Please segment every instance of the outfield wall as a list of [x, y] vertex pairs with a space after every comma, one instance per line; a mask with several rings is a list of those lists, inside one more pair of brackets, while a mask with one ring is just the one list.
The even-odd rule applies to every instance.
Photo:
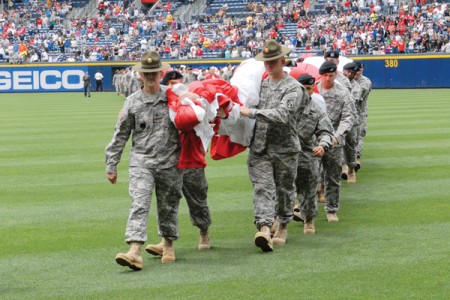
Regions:
[[[17, 92], [68, 92], [83, 91], [82, 77], [87, 70], [90, 74], [92, 82], [92, 90], [95, 90], [94, 74], [99, 70], [104, 76], [104, 90], [113, 91], [112, 78], [115, 70], [129, 67], [136, 63], [130, 62], [100, 62], [96, 63], [48, 63], [17, 65], [0, 65], [0, 93]], [[374, 88], [450, 88], [450, 54], [441, 54], [437, 55], [401, 55], [379, 56], [359, 56], [350, 58], [364, 62], [365, 66], [364, 75], [372, 80]], [[166, 61], [172, 65], [184, 65], [196, 68], [208, 67], [212, 65], [222, 67], [229, 63], [237, 66], [242, 60], [233, 60], [215, 59], [213, 60], [188, 60]]]

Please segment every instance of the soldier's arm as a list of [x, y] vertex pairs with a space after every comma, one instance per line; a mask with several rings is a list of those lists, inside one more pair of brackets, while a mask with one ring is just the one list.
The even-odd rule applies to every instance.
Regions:
[[319, 119], [315, 129], [315, 134], [318, 145], [323, 147], [325, 151], [326, 150], [330, 149], [332, 146], [333, 142], [334, 130], [331, 121], [328, 117], [326, 113], [322, 112], [321, 115], [320, 119]]
[[117, 166], [120, 161], [124, 148], [134, 127], [134, 116], [128, 112], [128, 108], [127, 101], [119, 114], [118, 120], [116, 125], [114, 134], [112, 139], [108, 145], [105, 150], [106, 162], [106, 174], [117, 174]]
[[344, 100], [341, 113], [341, 117], [338, 128], [335, 133], [335, 137], [340, 145], [344, 144], [345, 138], [348, 133], [352, 127], [355, 121], [355, 110], [354, 103], [350, 96], [348, 92], [343, 92], [342, 96]]
[[301, 86], [286, 92], [283, 97], [278, 107], [273, 109], [255, 109], [253, 108], [249, 109], [249, 117], [258, 119], [259, 118], [267, 122], [287, 124], [291, 120], [298, 114], [302, 116], [304, 109], [308, 103], [308, 96], [306, 98]]

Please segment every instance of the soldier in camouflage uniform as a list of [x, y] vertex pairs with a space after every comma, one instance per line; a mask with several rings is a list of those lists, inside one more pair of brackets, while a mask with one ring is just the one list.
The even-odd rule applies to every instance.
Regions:
[[[338, 66], [339, 64], [339, 51], [335, 50], [330, 50], [332, 51], [327, 51], [324, 56], [325, 61], [327, 61], [332, 62]], [[343, 73], [337, 72], [335, 81], [339, 82], [342, 85], [346, 88], [347, 88], [350, 93], [352, 89], [352, 87], [347, 77], [342, 74]]]
[[197, 76], [193, 73], [193, 68], [191, 67], [187, 67], [187, 74], [186, 72], [183, 76], [184, 78], [184, 82], [187, 86], [188, 85], [193, 82], [197, 80]]
[[119, 85], [118, 81], [119, 77], [119, 72], [121, 71], [117, 70], [116, 70], [112, 80], [112, 82], [115, 88], [115, 90], [118, 96], [120, 94], [119, 91]]
[[126, 143], [131, 135], [132, 143], [130, 154], [129, 170], [130, 176], [129, 191], [132, 201], [124, 240], [131, 246], [128, 253], [119, 253], [116, 257], [117, 263], [135, 270], [142, 270], [141, 246], [147, 239], [147, 224], [150, 205], [153, 189], [156, 188], [156, 196], [159, 233], [164, 239], [164, 247], [161, 262], [166, 263], [175, 262], [175, 257], [172, 242], [178, 238], [178, 210], [181, 197], [182, 173], [177, 167], [180, 153], [180, 144], [178, 131], [170, 120], [168, 104], [165, 87], [160, 86], [161, 71], [169, 67], [167, 63], [162, 63], [158, 52], [148, 51], [142, 55], [141, 62], [132, 68], [141, 73], [144, 85], [142, 89], [126, 99], [124, 106], [120, 113], [113, 138], [105, 150], [106, 156], [106, 171], [109, 181], [114, 184], [117, 179], [117, 167]]
[[140, 90], [142, 85], [142, 81], [138, 72], [136, 71], [132, 71], [131, 76], [131, 85], [130, 92], [131, 94], [135, 93], [135, 92]]
[[328, 116], [332, 123], [335, 133], [333, 139], [333, 148], [326, 152], [322, 159], [325, 193], [325, 209], [327, 213], [327, 220], [331, 222], [339, 221], [336, 213], [339, 209], [340, 180], [342, 165], [343, 147], [345, 143], [345, 137], [352, 127], [354, 122], [354, 115], [352, 106], [353, 101], [348, 90], [341, 85], [335, 82], [337, 65], [331, 62], [324, 62], [320, 68], [321, 80], [317, 85], [320, 93], [326, 101]]
[[[273, 244], [283, 245], [286, 241], [287, 235], [287, 224], [292, 220], [295, 189], [294, 184], [297, 171], [298, 153], [301, 149], [300, 143], [296, 129], [305, 108], [310, 101], [304, 89], [296, 80], [283, 71], [283, 67], [286, 61], [284, 57], [289, 52], [288, 48], [283, 47], [273, 40], [268, 40], [263, 47], [263, 51], [254, 58], [263, 62], [269, 78], [262, 80], [259, 104], [254, 108], [241, 107], [241, 115], [256, 119], [256, 123], [253, 140], [249, 148], [248, 167], [250, 177], [254, 191], [254, 223], [259, 231], [255, 236], [255, 244], [265, 252], [273, 251]], [[272, 240], [270, 230], [274, 221], [275, 214], [279, 219], [280, 225]]]
[[[209, 208], [207, 202], [208, 183], [206, 179], [204, 167], [183, 169], [183, 182], [182, 191], [188, 205], [191, 223], [200, 229], [200, 239], [198, 247], [199, 250], [206, 250], [211, 248], [211, 242], [208, 230], [211, 224], [211, 217]], [[171, 88], [176, 84], [182, 83], [183, 79], [182, 74], [175, 70], [167, 72], [161, 82], [161, 84]], [[155, 255], [161, 255], [162, 251], [162, 242], [156, 245], [148, 246], [149, 252]]]
[[[312, 101], [311, 101], [304, 111], [300, 122], [298, 126], [298, 134], [300, 139], [301, 151], [298, 156], [298, 162], [296, 183], [297, 198], [300, 208], [300, 217], [304, 222], [304, 234], [314, 234], [315, 230], [314, 219], [317, 213], [316, 188], [318, 183], [320, 158], [332, 147], [332, 139], [334, 135], [334, 130], [330, 120], [325, 111]], [[304, 86], [309, 96], [313, 95], [315, 78], [308, 74], [303, 74], [296, 79]]]
[[358, 144], [356, 148], [357, 164], [360, 168], [360, 161], [362, 150], [363, 141], [365, 136], [367, 132], [367, 127], [368, 105], [368, 97], [371, 91], [372, 87], [372, 83], [369, 78], [363, 76], [364, 65], [359, 62], [355, 62], [359, 65], [359, 69], [356, 73], [355, 79], [360, 85], [362, 89], [362, 102], [360, 106], [358, 124], [359, 122], [359, 131]]
[[346, 64], [343, 68], [344, 75], [348, 78], [352, 86], [351, 94], [355, 104], [356, 112], [354, 116], [355, 121], [352, 128], [349, 132], [346, 137], [346, 142], [344, 148], [344, 158], [343, 171], [340, 176], [344, 175], [343, 179], [347, 179], [347, 182], [351, 184], [356, 183], [356, 171], [358, 171], [359, 167], [356, 163], [357, 161], [357, 153], [356, 148], [358, 143], [359, 129], [359, 113], [361, 108], [362, 98], [362, 91], [361, 87], [354, 79], [356, 73], [359, 69], [359, 66], [353, 62]]

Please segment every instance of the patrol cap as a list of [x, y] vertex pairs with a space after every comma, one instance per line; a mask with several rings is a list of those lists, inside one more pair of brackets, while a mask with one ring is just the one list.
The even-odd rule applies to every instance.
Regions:
[[170, 80], [174, 80], [183, 78], [183, 75], [179, 72], [175, 70], [172, 70], [167, 72], [159, 84], [166, 85], [168, 84]]
[[264, 43], [262, 51], [257, 55], [255, 57], [256, 60], [261, 61], [268, 61], [277, 59], [282, 58], [290, 52], [290, 49], [286, 47], [283, 47], [278, 43], [274, 40], [270, 39]]
[[335, 58], [335, 59], [339, 58], [339, 51], [335, 50], [330, 50], [332, 51], [327, 51], [324, 56], [324, 58]]
[[326, 62], [323, 63], [319, 69], [319, 74], [322, 75], [328, 73], [332, 73], [337, 71], [337, 65], [335, 63], [326, 61]]
[[352, 62], [345, 64], [343, 67], [344, 71], [345, 70], [356, 72], [359, 70], [360, 66], [353, 62]]
[[143, 53], [141, 57], [140, 64], [137, 64], [133, 66], [133, 70], [140, 72], [146, 73], [155, 72], [161, 71], [169, 68], [171, 66], [170, 65], [164, 62], [162, 62], [159, 53], [158, 53], [154, 51], [146, 51], [148, 52]]
[[309, 74], [305, 73], [301, 75], [297, 78], [297, 81], [303, 85], [313, 85], [315, 82], [315, 78]]

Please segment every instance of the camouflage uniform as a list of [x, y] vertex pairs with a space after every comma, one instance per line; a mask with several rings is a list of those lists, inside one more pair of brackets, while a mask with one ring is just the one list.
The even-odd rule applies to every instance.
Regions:
[[142, 86], [142, 82], [140, 78], [139, 74], [133, 74], [131, 77], [131, 83], [130, 90], [130, 94], [132, 94], [139, 90]]
[[197, 78], [194, 74], [190, 73], [186, 73], [188, 74], [184, 74], [184, 82], [187, 86], [188, 85], [193, 82], [197, 80]]
[[359, 115], [359, 119], [358, 121], [359, 125], [359, 129], [358, 144], [356, 148], [357, 158], [360, 158], [362, 150], [363, 140], [367, 132], [367, 127], [368, 105], [368, 97], [371, 91], [372, 87], [372, 82], [366, 76], [361, 76], [357, 81], [360, 85], [362, 89], [362, 100], [360, 104], [358, 109]]
[[346, 88], [347, 88], [350, 93], [352, 89], [352, 86], [349, 80], [346, 76], [341, 73], [337, 72], [336, 75], [335, 81], [337, 81]]
[[359, 84], [354, 80], [350, 81], [350, 83], [352, 86], [351, 95], [353, 100], [354, 108], [354, 119], [355, 121], [352, 128], [348, 133], [346, 137], [346, 142], [344, 146], [344, 163], [348, 165], [349, 167], [354, 168], [356, 164], [356, 148], [358, 143], [358, 139], [359, 133], [358, 134], [359, 126], [358, 119], [359, 119], [358, 115], [359, 111], [358, 112], [358, 107], [362, 101], [362, 90]]
[[330, 213], [335, 212], [339, 209], [340, 177], [341, 175], [342, 165], [343, 145], [345, 145], [345, 137], [352, 127], [354, 122], [354, 103], [348, 90], [340, 84], [335, 82], [333, 88], [329, 90], [323, 89], [320, 81], [317, 85], [320, 93], [325, 100], [327, 105], [327, 114], [332, 123], [335, 132], [334, 137], [338, 140], [338, 145], [334, 146], [331, 150], [327, 151], [322, 158], [323, 173], [325, 190], [325, 197], [326, 201], [325, 206], [325, 210]]
[[119, 93], [119, 85], [118, 81], [119, 77], [119, 73], [115, 73], [113, 77], [112, 82], [115, 88], [116, 93], [120, 94]]
[[322, 146], [326, 151], [332, 148], [332, 138], [334, 134], [334, 130], [330, 120], [325, 112], [315, 103], [311, 102], [304, 111], [298, 127], [298, 132], [302, 149], [298, 156], [297, 178], [295, 182], [298, 202], [299, 202], [302, 214], [305, 216], [307, 221], [314, 219], [317, 213], [317, 203], [315, 198], [319, 175], [319, 164], [320, 158], [316, 157], [312, 154], [312, 149], [317, 146]]
[[204, 168], [191, 168], [189, 169], [184, 169], [183, 178], [183, 184], [182, 191], [185, 198], [187, 202], [189, 209], [191, 222], [194, 226], [198, 227], [202, 232], [206, 232], [208, 228], [211, 224], [211, 218], [209, 208], [207, 202], [207, 198], [208, 184], [205, 176], [205, 172]]
[[169, 240], [174, 240], [178, 238], [178, 221], [177, 221], [179, 202], [181, 198], [182, 172], [177, 167], [180, 151], [179, 133], [170, 119], [165, 87], [162, 87], [158, 95], [150, 96], [140, 91], [127, 98], [119, 117], [113, 137], [105, 151], [106, 155], [107, 173], [117, 173], [116, 167], [119, 162], [126, 143], [132, 134], [132, 144], [130, 154], [129, 171], [130, 175], [129, 192], [132, 200], [125, 238], [126, 242], [145, 242], [147, 238], [147, 226], [149, 210], [153, 188], [156, 187], [157, 211], [160, 235]]
[[264, 226], [272, 226], [276, 214], [282, 224], [286, 224], [292, 219], [295, 190], [294, 184], [297, 171], [298, 153], [301, 149], [300, 143], [296, 129], [305, 108], [310, 101], [301, 84], [285, 73], [281, 80], [273, 81], [268, 77], [262, 82], [260, 92], [260, 101], [256, 108], [250, 109], [249, 117], [256, 119], [255, 131], [248, 158], [248, 166], [249, 174], [254, 190], [254, 222], [258, 229]]

